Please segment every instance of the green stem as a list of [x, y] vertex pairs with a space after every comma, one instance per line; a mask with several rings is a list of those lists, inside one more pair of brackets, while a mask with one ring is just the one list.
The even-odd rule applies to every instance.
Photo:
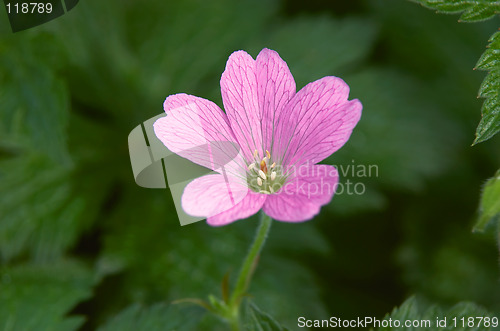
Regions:
[[270, 228], [272, 222], [271, 218], [261, 211], [260, 220], [260, 224], [252, 245], [244, 261], [233, 292], [229, 301], [229, 306], [232, 311], [232, 330], [239, 330], [239, 305], [243, 296], [245, 295], [250, 284], [260, 252], [267, 238]]

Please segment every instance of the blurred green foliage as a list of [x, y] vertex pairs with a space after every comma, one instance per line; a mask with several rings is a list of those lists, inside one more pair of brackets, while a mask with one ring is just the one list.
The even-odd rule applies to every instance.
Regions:
[[488, 224], [497, 217], [500, 213], [500, 170], [498, 170], [494, 177], [488, 180], [484, 187], [482, 194], [480, 206], [480, 217], [477, 222], [474, 229], [476, 230], [483, 231]]
[[74, 330], [83, 324], [86, 319], [82, 316], [64, 316], [77, 303], [90, 297], [92, 292], [92, 287], [98, 280], [97, 275], [91, 270], [80, 262], [72, 260], [61, 260], [50, 264], [20, 264], [12, 267], [8, 266], [3, 266], [0, 276], [2, 281], [0, 285], [0, 329], [5, 330], [21, 330], [32, 331], [69, 330]]
[[276, 321], [270, 316], [264, 312], [260, 311], [256, 306], [251, 303], [247, 303], [244, 307], [243, 313], [244, 329], [250, 331], [256, 330], [263, 331], [287, 331], [287, 329], [283, 327]]
[[[381, 318], [412, 294], [448, 308], [462, 301], [472, 301], [497, 315], [500, 311], [498, 275], [498, 252], [492, 232], [471, 234], [482, 185], [499, 165], [498, 136], [473, 148], [469, 147], [481, 104], [475, 97], [483, 76], [472, 70], [498, 20], [469, 25], [458, 24], [453, 16], [437, 15], [410, 2], [390, 1], [317, 2], [281, 1], [108, 1], [86, 0], [59, 19], [33, 29], [13, 34], [5, 31], [0, 40], [0, 329], [74, 330], [162, 329], [224, 330], [224, 323], [199, 308], [168, 304], [175, 299], [220, 295], [220, 283], [228, 271], [232, 284], [256, 228], [256, 217], [221, 228], [212, 228], [201, 222], [180, 228], [168, 190], [147, 190], [134, 185], [128, 154], [127, 135], [139, 123], [162, 112], [162, 101], [170, 94], [185, 92], [221, 103], [219, 80], [227, 58], [233, 50], [244, 49], [254, 56], [265, 46], [277, 50], [288, 64], [300, 88], [308, 82], [330, 74], [342, 77], [351, 86], [351, 98], [359, 98], [364, 105], [363, 117], [347, 145], [324, 162], [339, 166], [343, 182], [363, 183], [364, 195], [341, 193], [313, 221], [300, 224], [274, 223], [250, 290], [254, 304], [245, 306], [246, 325], [251, 329], [264, 320], [294, 330], [299, 316], [310, 318], [377, 316]], [[350, 172], [355, 165], [376, 165], [378, 172], [369, 177]]]
[[102, 331], [112, 331], [119, 330], [124, 331], [147, 330], [153, 331], [170, 330], [196, 330], [195, 327], [199, 320], [200, 312], [195, 310], [188, 311], [180, 309], [174, 305], [168, 305], [161, 302], [150, 307], [141, 307], [138, 303], [127, 308], [111, 319], [104, 325], [97, 330]]

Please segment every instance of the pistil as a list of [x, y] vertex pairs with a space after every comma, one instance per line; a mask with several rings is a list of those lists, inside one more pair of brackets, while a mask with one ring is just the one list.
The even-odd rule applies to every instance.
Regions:
[[250, 189], [258, 193], [267, 194], [272, 194], [278, 191], [282, 187], [286, 180], [286, 176], [282, 172], [281, 167], [274, 162], [270, 165], [269, 165], [272, 161], [271, 153], [267, 150], [264, 152], [265, 156], [259, 161], [259, 153], [256, 149], [253, 154], [255, 160], [248, 165], [247, 180]]

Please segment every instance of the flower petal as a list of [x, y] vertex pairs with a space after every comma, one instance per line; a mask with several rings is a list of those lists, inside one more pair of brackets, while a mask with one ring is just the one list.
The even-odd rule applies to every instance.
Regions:
[[276, 135], [279, 140], [277, 144], [283, 159], [283, 164], [292, 165], [299, 165], [307, 162], [311, 164], [317, 163], [324, 159], [340, 148], [348, 140], [353, 129], [360, 119], [362, 106], [357, 99], [348, 102], [349, 87], [341, 78], [329, 76], [308, 84], [296, 94], [284, 109], [283, 114], [284, 121], [280, 121], [276, 130]]
[[228, 224], [240, 219], [244, 219], [249, 217], [253, 215], [259, 211], [262, 207], [268, 195], [256, 193], [248, 189], [248, 194], [237, 204], [232, 208], [217, 215], [208, 218], [207, 221], [208, 224], [214, 226], [220, 226]]
[[299, 222], [309, 220], [319, 213], [321, 206], [330, 202], [335, 192], [338, 182], [338, 173], [335, 167], [327, 165], [315, 165], [307, 166], [303, 165], [296, 170], [295, 177], [285, 184], [277, 194], [269, 195], [263, 207], [264, 212], [274, 219], [281, 221], [292, 222]]
[[296, 94], [296, 85], [293, 77], [285, 61], [281, 59], [278, 53], [272, 50], [265, 48], [259, 54], [256, 59], [256, 65], [257, 87], [260, 116], [262, 120], [262, 129], [263, 151], [267, 150], [271, 151], [272, 156], [274, 153], [273, 145], [277, 123], [281, 120], [282, 111], [289, 101]]
[[222, 98], [229, 122], [236, 138], [240, 145], [244, 156], [249, 160], [253, 159], [252, 155], [255, 150], [262, 152], [262, 136], [261, 119], [258, 104], [258, 98], [255, 60], [247, 53], [243, 51], [238, 51], [231, 54], [228, 60], [220, 81]]
[[230, 127], [225, 113], [214, 103], [205, 99], [185, 94], [176, 94], [168, 97], [163, 104], [167, 116], [159, 119], [154, 123], [155, 134], [163, 143], [171, 151], [193, 162], [213, 170], [220, 172], [222, 167], [233, 161], [238, 159], [239, 151], [239, 146]]
[[197, 178], [188, 184], [185, 188], [181, 199], [182, 207], [187, 214], [198, 217], [211, 217], [230, 210], [239, 204], [245, 199], [249, 192], [247, 187], [234, 180], [230, 177], [219, 174], [212, 174]]

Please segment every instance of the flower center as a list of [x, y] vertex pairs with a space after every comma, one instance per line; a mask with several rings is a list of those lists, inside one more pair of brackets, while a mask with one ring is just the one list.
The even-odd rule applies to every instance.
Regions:
[[286, 180], [286, 175], [283, 174], [282, 166], [273, 162], [269, 151], [266, 150], [266, 156], [259, 161], [259, 154], [257, 150], [254, 151], [254, 162], [250, 163], [247, 168], [247, 181], [249, 188], [258, 193], [268, 194], [272, 194], [280, 190]]

